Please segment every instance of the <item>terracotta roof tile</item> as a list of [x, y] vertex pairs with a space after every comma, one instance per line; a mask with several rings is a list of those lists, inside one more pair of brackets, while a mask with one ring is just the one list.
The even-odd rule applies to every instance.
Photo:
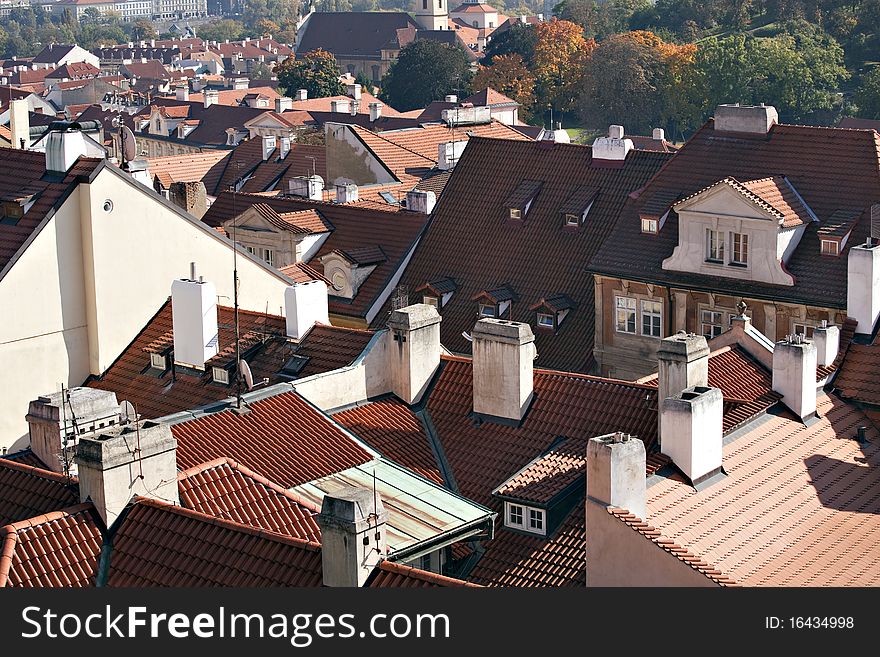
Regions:
[[381, 562], [367, 586], [373, 588], [425, 588], [448, 587], [472, 587], [476, 585], [456, 579], [418, 569], [386, 560]]
[[279, 486], [230, 459], [222, 458], [190, 468], [178, 476], [181, 503], [188, 508], [213, 516], [285, 535], [320, 543], [320, 531], [314, 516], [321, 511], [310, 502]]
[[302, 338], [296, 354], [309, 359], [299, 376], [304, 377], [341, 368], [349, 365], [362, 354], [375, 334], [373, 331], [317, 324]]
[[47, 470], [4, 458], [0, 458], [0, 526], [25, 520], [29, 518], [74, 505], [79, 501], [76, 486], [76, 479], [69, 481], [65, 476]]
[[178, 442], [177, 461], [180, 468], [190, 468], [220, 457], [228, 457], [285, 488], [290, 488], [369, 461], [374, 457], [337, 424], [294, 392], [280, 394], [249, 404], [249, 413], [239, 415], [230, 410], [212, 414], [174, 425], [171, 430]]
[[89, 587], [95, 585], [99, 557], [103, 541], [92, 503], [83, 503], [62, 510], [40, 515], [0, 528], [0, 586], [23, 587]]
[[216, 187], [230, 154], [228, 151], [207, 151], [199, 153], [189, 153], [148, 159], [150, 175], [165, 177], [171, 182], [187, 182], [202, 181], [210, 195]]
[[139, 499], [125, 517], [115, 535], [107, 582], [111, 587], [276, 587], [314, 587], [323, 584], [320, 544], [262, 530], [151, 500]]
[[857, 344], [851, 344], [837, 375], [834, 381], [834, 386], [843, 397], [858, 402], [880, 406], [880, 344], [865, 345]]
[[[768, 417], [758, 425], [724, 446], [723, 455], [727, 477], [698, 493], [676, 475], [648, 487], [648, 522], [666, 538], [703, 560], [744, 586], [880, 586], [880, 564], [869, 547], [880, 537], [880, 498], [877, 494], [877, 463], [880, 435], [857, 408], [831, 396], [821, 396], [816, 407], [820, 420], [808, 427], [786, 415]], [[869, 443], [861, 444], [854, 439], [858, 426], [868, 426]]]

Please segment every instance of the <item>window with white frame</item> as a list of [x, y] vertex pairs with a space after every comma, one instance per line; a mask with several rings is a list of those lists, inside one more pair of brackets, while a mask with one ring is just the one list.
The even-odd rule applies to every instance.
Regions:
[[522, 218], [522, 212], [520, 209], [514, 208], [510, 208], [509, 211], [509, 215], [510, 219], [518, 220]]
[[256, 253], [256, 251], [254, 247], [249, 246], [245, 246], [246, 249], [250, 254], [255, 255]]
[[642, 335], [654, 337], [661, 337], [662, 306], [661, 301], [641, 300], [642, 326]]
[[618, 332], [636, 334], [636, 299], [628, 297], [615, 296], [616, 314], [616, 329]]
[[706, 261], [724, 263], [724, 237], [722, 232], [711, 229], [706, 229]]
[[507, 505], [507, 515], [506, 524], [509, 526], [519, 528], [523, 528], [524, 526], [525, 511], [523, 506], [509, 503]]
[[545, 521], [545, 511], [541, 509], [529, 508], [529, 519], [528, 530], [540, 533], [544, 533]]
[[723, 312], [705, 309], [701, 311], [701, 332], [707, 339], [711, 339], [721, 334], [723, 330]]
[[580, 222], [580, 217], [576, 214], [568, 213], [565, 215], [566, 225], [569, 226], [578, 226]]
[[438, 297], [427, 295], [423, 295], [423, 303], [429, 305], [436, 307], [434, 308], [439, 308], [439, 301]]
[[537, 313], [537, 325], [540, 327], [553, 329], [555, 326], [555, 318], [553, 314], [547, 313]]
[[658, 231], [658, 222], [656, 219], [648, 218], [641, 218], [641, 227], [642, 233], [652, 234], [656, 234]]
[[162, 370], [166, 370], [166, 357], [163, 355], [155, 353], [150, 353], [150, 363], [152, 368]]
[[226, 369], [219, 367], [212, 367], [212, 378], [215, 383], [228, 384], [229, 382], [229, 373]]
[[510, 528], [517, 529], [533, 533], [542, 534], [546, 534], [546, 511], [542, 509], [509, 502], [505, 502], [505, 525]]
[[821, 254], [824, 255], [839, 256], [839, 243], [834, 240], [821, 240]]
[[479, 315], [482, 317], [490, 317], [494, 318], [496, 315], [496, 309], [495, 305], [491, 304], [487, 304], [481, 303], [479, 306]]
[[749, 254], [749, 236], [744, 233], [740, 233], [730, 232], [731, 249], [730, 253], [731, 257], [730, 264], [739, 265], [747, 265]]
[[275, 257], [274, 250], [270, 249], [260, 249], [260, 256], [265, 262], [271, 266], [274, 266], [275, 261]]

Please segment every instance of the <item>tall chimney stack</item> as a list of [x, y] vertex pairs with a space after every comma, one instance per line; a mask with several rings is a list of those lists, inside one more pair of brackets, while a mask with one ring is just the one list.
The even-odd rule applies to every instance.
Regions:
[[880, 313], [880, 245], [874, 240], [869, 240], [869, 243], [857, 245], [850, 248], [848, 256], [847, 275], [847, 314], [858, 322], [855, 333], [871, 335]]
[[840, 328], [834, 325], [828, 325], [827, 321], [823, 320], [822, 325], [813, 329], [814, 330], [812, 339], [816, 347], [817, 355], [817, 367], [829, 367], [836, 359], [840, 343]]
[[720, 389], [703, 386], [690, 387], [675, 395], [662, 400], [661, 405], [662, 422], [661, 451], [671, 458], [693, 485], [697, 485], [721, 471], [723, 438], [723, 396]]
[[410, 306], [393, 311], [388, 322], [391, 342], [387, 352], [392, 383], [392, 392], [407, 404], [418, 403], [439, 366], [441, 349], [440, 340], [440, 324], [441, 318], [435, 307], [425, 304], [415, 304]]
[[15, 149], [27, 149], [30, 144], [29, 108], [27, 99], [18, 99], [12, 100], [10, 104], [10, 117], [11, 147]]
[[535, 337], [529, 324], [485, 317], [477, 322], [472, 332], [473, 344], [473, 410], [477, 416], [487, 420], [516, 426], [521, 422], [533, 398], [533, 362], [536, 355], [534, 343]]
[[206, 361], [218, 353], [217, 293], [214, 284], [195, 278], [195, 264], [191, 263], [191, 279], [178, 279], [173, 282], [171, 291], [174, 350], [174, 361], [182, 365], [204, 370]]
[[332, 495], [325, 495], [317, 522], [321, 530], [323, 585], [333, 587], [362, 587], [375, 568], [387, 555], [386, 525], [387, 513], [384, 509], [381, 498], [374, 491], [363, 488], [350, 487], [341, 489]]
[[[657, 353], [658, 361], [658, 399], [660, 404], [669, 397], [674, 397], [686, 389], [698, 386], [708, 386], [708, 363], [710, 351], [705, 337], [680, 332], [661, 340]], [[658, 413], [658, 435], [662, 436], [662, 413]]]
[[330, 325], [328, 310], [328, 291], [327, 286], [321, 279], [307, 282], [296, 283], [286, 288], [284, 295], [287, 337], [297, 340], [301, 339], [317, 322]]
[[783, 396], [781, 401], [800, 418], [806, 420], [814, 416], [816, 412], [817, 384], [817, 351], [815, 345], [798, 334], [776, 343], [773, 354], [772, 389]]

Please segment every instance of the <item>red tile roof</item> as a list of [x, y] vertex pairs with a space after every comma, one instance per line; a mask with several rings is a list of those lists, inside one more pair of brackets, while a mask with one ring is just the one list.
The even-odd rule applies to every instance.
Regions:
[[196, 511], [276, 533], [320, 543], [320, 530], [314, 517], [320, 510], [307, 500], [271, 482], [267, 479], [230, 459], [221, 458], [198, 465], [178, 475], [181, 505]]
[[147, 586], [192, 588], [203, 587], [313, 587], [322, 585], [322, 564], [319, 544], [254, 528], [152, 500], [139, 499], [125, 517], [115, 535], [107, 582], [108, 587], [142, 587]]
[[228, 151], [209, 151], [152, 158], [147, 159], [151, 176], [167, 177], [169, 182], [188, 182], [203, 181], [209, 194], [213, 194], [230, 154]]
[[752, 180], [740, 181], [733, 177], [727, 177], [683, 199], [681, 204], [719, 185], [725, 185], [748, 199], [779, 220], [783, 228], [790, 228], [811, 223], [813, 219], [811, 214], [785, 176], [778, 175]]
[[[634, 150], [620, 169], [590, 167], [592, 149], [586, 146], [472, 137], [435, 208], [429, 229], [416, 251], [400, 282], [413, 291], [428, 282], [446, 277], [453, 278], [460, 288], [442, 309], [441, 342], [454, 353], [469, 353], [471, 345], [461, 334], [472, 330], [477, 317], [477, 303], [471, 300], [475, 293], [508, 283], [521, 298], [512, 304], [512, 319], [536, 325], [536, 314], [528, 308], [551, 294], [566, 294], [577, 304], [555, 333], [536, 331], [537, 366], [579, 372], [591, 372], [594, 365], [592, 350], [594, 323], [594, 281], [583, 265], [600, 249], [628, 195], [643, 185], [672, 155]], [[544, 182], [520, 227], [504, 225], [505, 201], [524, 179]], [[564, 231], [561, 209], [575, 190], [585, 187], [600, 189], [581, 230]], [[384, 324], [387, 315], [380, 312], [373, 325]]]
[[0, 198], [12, 195], [20, 195], [24, 192], [36, 194], [36, 199], [31, 207], [15, 225], [0, 223], [0, 273], [8, 265], [18, 251], [34, 233], [45, 218], [55, 211], [80, 182], [85, 181], [104, 160], [81, 157], [59, 182], [51, 182], [43, 179], [45, 172], [45, 153], [0, 147]]
[[79, 501], [75, 479], [70, 482], [65, 476], [40, 468], [0, 457], [0, 526], [25, 520], [29, 518], [74, 505]]
[[431, 124], [416, 128], [396, 130], [386, 130], [377, 135], [382, 138], [410, 151], [414, 152], [436, 163], [438, 159], [438, 148], [440, 144], [452, 141], [467, 141], [472, 137], [485, 137], [523, 141], [532, 141], [513, 127], [495, 121], [489, 123], [469, 126], [458, 126], [454, 130], [445, 124]]
[[0, 528], [0, 587], [89, 587], [95, 585], [98, 563], [103, 540], [93, 505], [89, 502], [34, 517]]
[[354, 360], [362, 354], [375, 334], [373, 331], [342, 327], [337, 327], [321, 324], [317, 324], [302, 338], [296, 354], [309, 358], [308, 362], [300, 373], [300, 378], [333, 370], [350, 365]]
[[371, 461], [374, 455], [367, 451], [337, 424], [294, 392], [280, 394], [249, 404], [249, 412], [241, 415], [229, 410], [204, 416], [197, 419], [173, 425], [172, 432], [178, 442], [177, 461], [180, 468], [189, 468], [220, 457], [229, 457], [286, 489]]
[[429, 572], [386, 560], [379, 564], [367, 586], [371, 588], [407, 588], [472, 587], [476, 585], [460, 580]]
[[834, 381], [834, 386], [843, 397], [857, 402], [880, 406], [880, 344], [865, 345], [857, 344], [851, 344], [837, 375]]
[[397, 399], [387, 399], [376, 401], [334, 414], [333, 418], [358, 436], [383, 455], [413, 471], [439, 484], [444, 485], [443, 477], [440, 472], [428, 438], [419, 419], [411, 409]]
[[[647, 522], [661, 533], [657, 541], [668, 540], [700, 558], [740, 584], [748, 586], [880, 586], [880, 563], [871, 547], [880, 539], [880, 507], [876, 463], [880, 453], [880, 436], [858, 409], [832, 396], [822, 396], [816, 405], [820, 420], [807, 427], [786, 415], [769, 417], [722, 448], [726, 477], [698, 493], [677, 474], [648, 487]], [[868, 425], [868, 443], [862, 445], [854, 439], [858, 425]]]
[[475, 93], [461, 101], [463, 103], [470, 103], [476, 106], [519, 106], [518, 102], [489, 87]]
[[[277, 90], [268, 86], [263, 87], [251, 88], [244, 90], [217, 90], [217, 104], [223, 106], [240, 106], [246, 96], [256, 94], [266, 96], [274, 103], [274, 99], [281, 97]], [[204, 102], [204, 93], [194, 93], [189, 95], [189, 101], [201, 104]]]
[[[617, 277], [712, 290], [725, 294], [842, 309], [846, 304], [847, 248], [837, 257], [820, 257], [818, 230], [837, 210], [844, 208], [867, 208], [876, 201], [876, 189], [880, 188], [880, 134], [872, 130], [855, 130], [779, 124], [772, 126], [767, 136], [715, 131], [713, 121], [709, 121], [690, 139], [622, 212], [602, 250], [592, 257], [588, 267], [593, 271]], [[687, 195], [729, 177], [739, 180], [754, 180], [783, 174], [819, 219], [819, 223], [811, 221], [785, 268], [796, 280], [795, 286], [781, 286], [714, 276], [663, 270], [662, 263], [678, 244], [678, 217], [672, 211], [658, 235], [642, 235], [638, 212], [657, 194], [675, 190]], [[869, 232], [869, 212], [862, 212], [847, 245], [863, 243]]]
[[61, 79], [65, 78], [72, 79], [96, 77], [102, 73], [100, 69], [86, 62], [70, 62], [54, 70], [47, 73], [46, 78], [55, 79]]
[[569, 438], [552, 447], [496, 489], [495, 494], [528, 502], [547, 504], [567, 488], [584, 477], [588, 437], [579, 436], [575, 438]]

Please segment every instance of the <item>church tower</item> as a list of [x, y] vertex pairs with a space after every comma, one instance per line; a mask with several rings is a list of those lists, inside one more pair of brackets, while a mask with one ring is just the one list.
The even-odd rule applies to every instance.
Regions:
[[415, 4], [415, 19], [422, 29], [431, 30], [449, 30], [447, 0], [414, 0]]

